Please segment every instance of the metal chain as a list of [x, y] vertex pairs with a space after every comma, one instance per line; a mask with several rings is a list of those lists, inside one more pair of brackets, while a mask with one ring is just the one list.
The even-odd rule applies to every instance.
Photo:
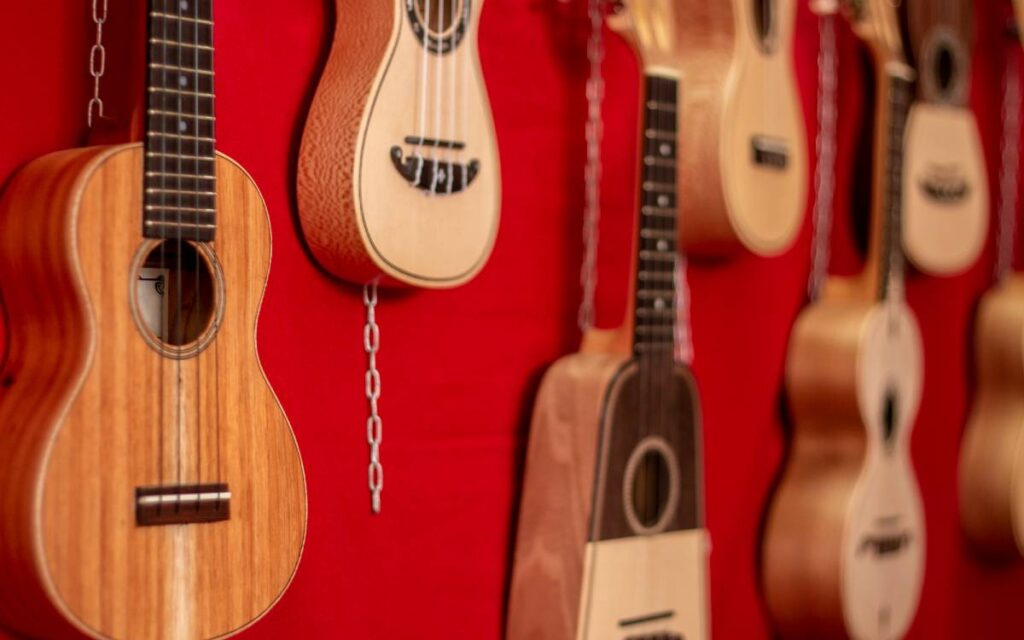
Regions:
[[835, 21], [834, 13], [824, 13], [819, 20], [819, 35], [820, 45], [818, 59], [819, 88], [818, 93], [818, 125], [816, 141], [815, 199], [812, 220], [811, 268], [808, 284], [808, 295], [811, 300], [817, 300], [827, 276], [830, 257], [830, 244], [834, 198], [835, 165], [837, 145], [837, 90], [838, 86]]
[[[996, 281], [1002, 281], [1012, 269], [1016, 235], [1016, 214], [1018, 198], [1018, 183], [1021, 92], [1019, 73], [1019, 54], [1015, 51], [1007, 52], [1003, 83], [1001, 160], [999, 183], [1000, 187], [998, 211], [997, 248], [997, 256], [995, 270]], [[1020, 45], [1015, 41], [1012, 46], [1016, 48]]]
[[688, 365], [692, 365], [694, 357], [694, 348], [692, 339], [690, 305], [690, 292], [688, 280], [688, 262], [686, 256], [680, 253], [676, 258], [675, 281], [675, 301], [677, 312], [677, 320], [675, 328], [675, 355], [677, 360]]
[[367, 369], [365, 373], [365, 393], [369, 406], [369, 415], [366, 422], [367, 441], [370, 448], [370, 462], [368, 468], [368, 485], [371, 495], [371, 506], [373, 514], [379, 514], [381, 510], [381, 494], [383, 487], [384, 475], [380, 457], [380, 448], [382, 437], [382, 421], [379, 415], [378, 404], [381, 392], [381, 377], [376, 365], [376, 358], [380, 345], [380, 328], [376, 321], [375, 311], [378, 299], [378, 283], [376, 279], [364, 285], [363, 300], [366, 311], [366, 321], [363, 333], [363, 341], [368, 360]]
[[101, 79], [105, 72], [106, 52], [102, 42], [103, 38], [103, 28], [108, 16], [108, 0], [102, 0], [102, 15], [100, 11], [100, 0], [92, 0], [92, 19], [96, 27], [96, 39], [90, 51], [89, 60], [89, 72], [93, 79], [94, 88], [93, 95], [87, 106], [87, 122], [89, 127], [93, 127], [94, 115], [94, 108], [100, 118], [104, 117], [104, 104], [100, 96], [100, 85]]
[[583, 257], [580, 274], [582, 294], [578, 317], [578, 325], [584, 332], [594, 325], [594, 300], [597, 281], [596, 259], [599, 240], [599, 225], [601, 213], [601, 181], [603, 170], [601, 151], [603, 136], [603, 115], [602, 110], [605, 88], [602, 72], [604, 52], [602, 0], [589, 0], [590, 35], [587, 47], [587, 55], [589, 63], [589, 75], [586, 86], [586, 93], [588, 104], [588, 119], [585, 130], [587, 151], [587, 162], [585, 170], [585, 205], [583, 229]]

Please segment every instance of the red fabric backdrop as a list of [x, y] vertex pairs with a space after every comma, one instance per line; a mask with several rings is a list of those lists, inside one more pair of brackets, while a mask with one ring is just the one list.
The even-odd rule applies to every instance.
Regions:
[[[427, 638], [499, 638], [515, 528], [515, 508], [531, 405], [541, 374], [554, 359], [575, 349], [581, 217], [586, 24], [554, 0], [488, 0], [481, 28], [481, 51], [502, 154], [504, 192], [501, 231], [491, 262], [477, 280], [455, 291], [385, 294], [381, 305], [384, 439], [383, 454], [387, 477], [382, 517], [368, 515], [361, 334], [363, 313], [359, 289], [332, 281], [312, 266], [300, 246], [294, 215], [294, 160], [303, 121], [335, 15], [329, 0], [217, 1], [218, 146], [249, 169], [266, 198], [273, 225], [274, 259], [259, 331], [262, 363], [289, 416], [304, 455], [309, 489], [309, 532], [303, 561], [289, 592], [248, 637]], [[713, 542], [711, 561], [712, 628], [717, 638], [763, 638], [771, 635], [757, 579], [759, 525], [785, 447], [778, 400], [789, 328], [802, 303], [809, 258], [809, 222], [794, 249], [775, 261], [743, 256], [727, 261], [693, 263], [690, 270], [696, 374], [704, 407], [707, 519]], [[941, 280], [912, 275], [909, 298], [920, 317], [926, 348], [926, 387], [912, 447], [928, 516], [927, 580], [913, 638], [1018, 638], [1024, 633], [1024, 568], [981, 565], [966, 548], [957, 520], [956, 465], [969, 396], [969, 336], [973, 306], [990, 278], [991, 243], [979, 265], [963, 276]], [[86, 0], [5, 1], [0, 29], [5, 75], [0, 110], [0, 182], [34, 156], [82, 143], [89, 84], [85, 60], [92, 36]], [[633, 224], [637, 69], [621, 40], [609, 43], [606, 166], [599, 303], [599, 323], [609, 327], [621, 318]], [[842, 26], [841, 136], [833, 272], [851, 273], [860, 266], [849, 203], [853, 190], [851, 150], [865, 108], [855, 38]], [[998, 156], [1000, 47], [993, 20], [1000, 0], [979, 0], [979, 36], [972, 99], [979, 116], [990, 167]], [[805, 6], [800, 8], [797, 59], [805, 109], [812, 115], [816, 86], [816, 22]], [[107, 39], [126, 39], [128, 27], [112, 21]], [[107, 81], [103, 93], [114, 100], [126, 90]], [[113, 73], [127, 61], [119, 55], [108, 61]], [[129, 0], [111, 0], [112, 13], [122, 11]]]

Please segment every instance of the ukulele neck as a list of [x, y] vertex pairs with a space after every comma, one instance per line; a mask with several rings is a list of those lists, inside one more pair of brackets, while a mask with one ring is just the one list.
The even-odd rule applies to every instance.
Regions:
[[150, 0], [144, 198], [143, 235], [149, 238], [170, 238], [208, 242], [214, 240], [216, 230], [213, 41], [212, 0]]
[[667, 362], [672, 362], [676, 324], [677, 213], [677, 114], [679, 82], [675, 77], [648, 72], [645, 78], [645, 112], [642, 140], [641, 196], [637, 247], [633, 347], [635, 355], [641, 359], [668, 355]]
[[906, 65], [892, 65], [881, 70], [878, 85], [874, 184], [873, 247], [868, 266], [874, 273], [877, 295], [880, 300], [902, 300], [905, 264], [902, 242], [903, 165], [905, 129], [913, 92], [913, 73]]

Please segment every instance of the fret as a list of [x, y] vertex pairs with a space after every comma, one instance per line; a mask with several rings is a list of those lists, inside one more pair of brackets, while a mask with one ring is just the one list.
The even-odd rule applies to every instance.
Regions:
[[168, 206], [146, 205], [144, 207], [144, 211], [167, 211], [172, 210], [176, 212], [203, 213], [216, 213], [216, 208], [204, 208], [181, 206], [173, 206], [175, 207]]
[[654, 100], [647, 100], [646, 105], [647, 109], [655, 111], [662, 111], [669, 112], [673, 114], [677, 111], [677, 107], [675, 103], [667, 102], [661, 102]]
[[215, 196], [217, 192], [211, 191], [200, 191], [179, 189], [157, 188], [147, 188], [143, 191], [148, 194], [174, 194], [198, 196]]
[[644, 206], [640, 208], [642, 214], [648, 216], [657, 216], [669, 218], [675, 220], [677, 213], [674, 208], [651, 206]]
[[166, 152], [147, 151], [145, 155], [150, 158], [167, 158], [179, 160], [202, 162], [213, 162], [216, 160], [212, 157], [205, 157]]
[[670, 323], [671, 324], [649, 324], [637, 325], [635, 328], [637, 333], [649, 336], [662, 336], [666, 334], [670, 335], [674, 334], [675, 329], [674, 324]]
[[639, 272], [638, 277], [641, 280], [649, 282], [674, 282], [674, 271], [663, 272], [647, 270], [643, 270]]
[[887, 106], [888, 122], [888, 134], [886, 160], [888, 164], [885, 171], [884, 202], [882, 213], [882, 238], [880, 259], [879, 299], [886, 299], [891, 295], [902, 296], [903, 263], [904, 259], [901, 239], [904, 138], [912, 91], [912, 80], [892, 69], [887, 76], [889, 87], [889, 102]]
[[642, 188], [644, 191], [654, 193], [675, 194], [676, 190], [676, 185], [673, 183], [664, 182], [644, 181]]
[[196, 91], [184, 89], [180, 89], [165, 87], [156, 87], [152, 86], [148, 88], [148, 92], [170, 93], [187, 96], [196, 96], [206, 98], [211, 98], [215, 97], [214, 94], [207, 92]]
[[670, 158], [650, 156], [644, 156], [644, 164], [651, 167], [659, 167], [675, 169], [677, 165], [675, 158]]
[[672, 142], [674, 143], [677, 139], [677, 133], [674, 131], [661, 131], [653, 129], [645, 129], [645, 137], [651, 140], [660, 140]]
[[215, 177], [211, 175], [192, 174], [160, 171], [146, 171], [144, 175], [147, 177], [183, 179], [189, 179], [209, 181], [214, 181]]
[[147, 135], [151, 137], [166, 138], [174, 139], [179, 141], [214, 142], [214, 139], [210, 137], [202, 137], [183, 134], [169, 133], [154, 131], [150, 131]]
[[676, 251], [654, 250], [641, 250], [639, 253], [641, 260], [659, 262], [668, 262], [674, 264], [676, 260]]
[[637, 290], [637, 297], [643, 300], [648, 300], [674, 298], [674, 291], [661, 289], [639, 288]]
[[203, 120], [211, 122], [215, 120], [215, 116], [199, 115], [184, 113], [180, 113], [169, 111], [164, 111], [156, 109], [147, 109], [147, 115], [160, 116], [165, 118], [172, 117], [175, 119], [183, 119], [181, 118]]
[[189, 22], [205, 25], [211, 25], [213, 24], [212, 20], [182, 15], [175, 15], [156, 11], [150, 13], [151, 17], [166, 19], [183, 20]]
[[179, 72], [189, 74], [198, 74], [206, 76], [212, 76], [216, 73], [212, 70], [197, 68], [192, 68], [169, 64], [157, 63], [151, 63], [148, 65], [150, 69], [162, 72], [166, 71]]
[[673, 340], [652, 340], [649, 339], [642, 342], [638, 341], [634, 346], [634, 350], [639, 353], [665, 352], [674, 350], [675, 345]]
[[181, 48], [185, 47], [202, 50], [213, 51], [213, 47], [190, 41], [174, 41], [161, 38], [150, 38], [149, 40], [150, 44], [155, 44], [160, 45], [163, 47], [169, 47], [171, 46]]
[[641, 238], [647, 240], [654, 239], [659, 240], [672, 241], [674, 242], [676, 238], [676, 229], [655, 229], [643, 228], [640, 232]]
[[675, 318], [676, 310], [674, 306], [665, 306], [660, 308], [650, 307], [644, 307], [636, 309], [636, 313], [639, 318], [646, 319], [654, 319]]
[[150, 16], [153, 12], [176, 16], [179, 14], [183, 14], [191, 16], [196, 16], [208, 20], [212, 20], [212, 0], [188, 0], [188, 5], [183, 9], [181, 4], [181, 0], [149, 0]]

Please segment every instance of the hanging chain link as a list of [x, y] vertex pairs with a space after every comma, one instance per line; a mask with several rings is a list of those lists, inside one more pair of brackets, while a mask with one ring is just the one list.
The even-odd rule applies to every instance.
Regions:
[[812, 216], [812, 228], [811, 267], [808, 285], [809, 300], [817, 300], [828, 273], [830, 242], [834, 199], [835, 165], [837, 146], [837, 92], [838, 84], [835, 21], [834, 15], [825, 8], [819, 22], [819, 35], [820, 45], [818, 59], [819, 88], [818, 93], [818, 125], [816, 141], [815, 201]]
[[603, 170], [601, 152], [603, 136], [603, 115], [602, 110], [605, 88], [602, 70], [604, 50], [602, 0], [589, 0], [588, 11], [590, 22], [590, 35], [587, 46], [587, 55], [589, 63], [589, 75], [586, 85], [586, 93], [588, 105], [588, 118], [585, 131], [587, 151], [587, 162], [585, 170], [585, 205], [583, 229], [583, 256], [580, 275], [582, 294], [578, 317], [578, 325], [584, 332], [594, 325], [594, 301], [597, 278], [596, 262], [599, 239], [599, 225], [601, 213], [601, 181]]
[[997, 225], [997, 256], [995, 268], [996, 281], [1002, 281], [1012, 269], [1016, 235], [1016, 214], [1018, 198], [1018, 183], [1021, 92], [1019, 73], [1020, 69], [1020, 59], [1016, 49], [1020, 43], [1013, 42], [1014, 51], [1006, 52], [1003, 83], [1001, 159], [999, 182], [1000, 186]]
[[368, 485], [371, 495], [372, 513], [379, 514], [381, 510], [381, 494], [383, 487], [384, 475], [380, 457], [380, 448], [382, 437], [382, 421], [379, 415], [378, 404], [381, 392], [381, 377], [376, 365], [376, 358], [380, 345], [380, 328], [376, 321], [376, 307], [378, 300], [378, 284], [376, 279], [364, 285], [363, 300], [366, 311], [366, 321], [363, 333], [363, 341], [368, 360], [367, 369], [365, 373], [365, 393], [369, 406], [369, 415], [366, 422], [367, 441], [370, 448], [370, 461], [368, 469]]
[[677, 360], [688, 365], [692, 365], [694, 357], [694, 350], [691, 327], [690, 292], [688, 280], [688, 262], [685, 255], [679, 254], [676, 259], [675, 280], [675, 301], [677, 312], [677, 321], [675, 327], [675, 355]]
[[94, 117], [94, 109], [99, 118], [104, 117], [104, 104], [100, 96], [100, 87], [101, 79], [105, 72], [106, 60], [106, 51], [103, 44], [103, 28], [108, 16], [108, 0], [92, 0], [92, 19], [96, 28], [96, 39], [90, 50], [89, 61], [89, 72], [93, 79], [93, 96], [88, 103], [87, 112], [87, 122], [89, 127], [93, 127]]

